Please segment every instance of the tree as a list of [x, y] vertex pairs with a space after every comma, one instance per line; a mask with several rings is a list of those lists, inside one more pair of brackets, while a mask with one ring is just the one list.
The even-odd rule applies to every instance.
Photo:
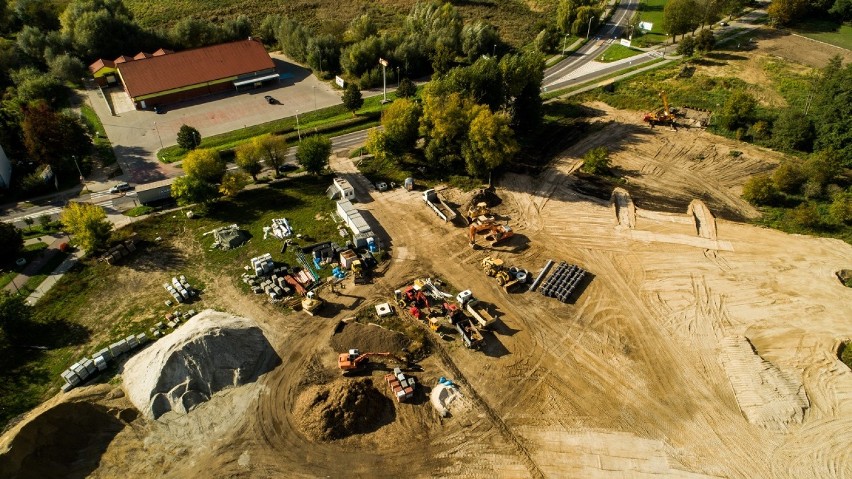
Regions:
[[852, 224], [852, 191], [841, 192], [834, 195], [832, 202], [829, 206], [829, 214], [834, 223], [839, 225], [848, 224]]
[[30, 217], [25, 217], [23, 220], [27, 227], [28, 232], [30, 229], [31, 231], [32, 226], [34, 223], [34, 219]]
[[21, 231], [11, 224], [10, 223], [0, 222], [0, 251], [3, 251], [2, 259], [0, 259], [0, 263], [13, 260], [22, 249], [24, 243]]
[[772, 204], [778, 197], [778, 192], [772, 178], [768, 175], [758, 175], [752, 177], [747, 180], [743, 187], [743, 198], [750, 203], [757, 206]]
[[276, 35], [276, 37], [280, 43], [281, 49], [290, 57], [299, 62], [304, 62], [307, 58], [307, 47], [310, 41], [311, 33], [297, 21], [288, 17], [284, 17], [280, 23]]
[[420, 129], [425, 139], [426, 144], [424, 154], [427, 160], [433, 164], [449, 168], [453, 168], [462, 162], [461, 148], [465, 140], [470, 122], [468, 116], [475, 104], [469, 99], [462, 97], [459, 93], [444, 91], [440, 82], [432, 81], [423, 89], [423, 112]]
[[684, 36], [681, 41], [678, 45], [676, 50], [678, 54], [683, 55], [687, 57], [691, 57], [695, 52], [696, 42], [694, 38], [690, 36]]
[[242, 191], [249, 182], [249, 177], [245, 173], [239, 172], [227, 172], [223, 177], [219, 189], [220, 193], [227, 197], [234, 197], [241, 191]]
[[543, 79], [544, 66], [545, 62], [543, 55], [536, 53], [526, 53], [518, 55], [506, 55], [500, 59], [500, 69], [502, 73], [503, 81], [502, 93], [504, 97], [504, 106], [510, 115], [512, 127], [520, 131], [529, 131], [538, 126], [542, 116], [542, 103], [540, 90]]
[[51, 76], [63, 81], [72, 83], [79, 84], [86, 71], [85, 65], [77, 58], [66, 53], [55, 56], [48, 62], [48, 66]]
[[572, 26], [571, 33], [576, 36], [585, 36], [590, 35], [591, 29], [597, 28], [598, 23], [599, 13], [594, 7], [588, 6], [580, 6], [576, 11], [576, 16]]
[[132, 45], [139, 29], [132, 19], [132, 15], [121, 0], [73, 0], [65, 9], [61, 16], [62, 34], [70, 40], [75, 50], [82, 56], [86, 58], [106, 57], [113, 58], [121, 53], [127, 46]]
[[757, 102], [751, 95], [743, 91], [736, 91], [729, 96], [722, 110], [722, 114], [720, 120], [721, 125], [725, 128], [732, 131], [746, 127], [753, 121]]
[[267, 45], [274, 45], [278, 43], [277, 37], [276, 37], [278, 29], [282, 19], [281, 15], [277, 14], [268, 14], [263, 19], [258, 29], [258, 34], [262, 40]]
[[469, 62], [473, 62], [479, 56], [493, 53], [494, 45], [500, 44], [500, 38], [495, 28], [489, 24], [478, 20], [464, 25], [461, 33], [462, 43], [462, 52]]
[[557, 7], [556, 22], [556, 26], [563, 34], [567, 34], [571, 33], [571, 27], [575, 20], [576, 16], [576, 3], [572, 0], [560, 0], [560, 1]]
[[217, 151], [210, 149], [192, 150], [183, 161], [182, 166], [187, 175], [195, 177], [212, 184], [218, 183], [221, 179], [225, 171], [225, 164], [221, 160]]
[[173, 44], [186, 48], [195, 48], [218, 43], [221, 37], [221, 33], [215, 24], [208, 20], [190, 16], [178, 20], [170, 29], [168, 35]]
[[87, 253], [91, 253], [105, 246], [110, 237], [112, 229], [112, 223], [108, 221], [104, 210], [99, 206], [87, 203], [71, 202], [63, 211], [61, 215], [61, 221], [74, 238], [77, 245]]
[[253, 140], [260, 152], [260, 157], [267, 166], [273, 169], [275, 178], [277, 177], [279, 168], [284, 164], [287, 152], [287, 146], [285, 138], [281, 136], [271, 134], [257, 137]]
[[416, 86], [411, 80], [407, 78], [403, 78], [399, 83], [397, 88], [396, 93], [397, 98], [412, 98], [416, 96], [417, 90]]
[[183, 124], [180, 128], [177, 135], [177, 144], [186, 151], [193, 150], [199, 146], [201, 142], [201, 135], [196, 128]]
[[697, 13], [699, 10], [695, 0], [669, 0], [664, 7], [663, 25], [667, 33], [671, 34], [676, 41], [677, 35], [687, 33], [694, 30], [699, 24]]
[[787, 150], [795, 150], [808, 152], [812, 150], [814, 138], [814, 129], [810, 119], [804, 113], [791, 108], [786, 108], [779, 116], [773, 124], [772, 133], [772, 142], [776, 147]]
[[184, 175], [175, 179], [171, 187], [171, 193], [179, 205], [183, 206], [198, 203], [206, 203], [213, 200], [217, 197], [217, 191], [215, 186], [196, 177], [188, 175]]
[[372, 18], [367, 13], [352, 19], [347, 30], [344, 35], [344, 39], [346, 42], [353, 43], [361, 41], [369, 37], [377, 35], [378, 31], [378, 27]]
[[462, 149], [468, 174], [482, 178], [514, 156], [519, 150], [513, 131], [509, 126], [509, 119], [507, 115], [492, 113], [490, 109], [483, 105], [478, 105], [470, 123], [467, 142]]
[[38, 221], [43, 230], [45, 228], [50, 224], [51, 220], [51, 219], [50, 215], [46, 214], [45, 214], [38, 216]]
[[263, 167], [261, 162], [262, 150], [258, 141], [251, 141], [238, 146], [235, 152], [235, 161], [238, 167], [251, 176], [254, 181], [257, 182], [257, 175], [261, 172]]
[[795, 194], [799, 192], [807, 178], [800, 164], [792, 160], [786, 160], [780, 164], [772, 174], [772, 179], [777, 188], [781, 191], [790, 194]]
[[843, 158], [840, 153], [835, 150], [829, 148], [817, 152], [810, 155], [804, 163], [803, 168], [808, 182], [818, 186], [819, 190], [812, 196], [819, 196], [823, 188], [835, 179], [843, 170]]
[[401, 98], [392, 103], [382, 114], [382, 124], [388, 145], [392, 153], [399, 155], [414, 148], [418, 135], [419, 120], [421, 112], [419, 105], [412, 100]]
[[703, 53], [707, 53], [713, 49], [715, 45], [715, 37], [713, 33], [710, 29], [702, 29], [695, 38], [695, 45], [698, 50]]
[[56, 113], [45, 102], [40, 102], [25, 110], [22, 125], [24, 144], [30, 157], [44, 164], [50, 165], [56, 170], [69, 169], [73, 168], [72, 157], [82, 158], [91, 151], [91, 141], [85, 129], [78, 119], [69, 115]]
[[806, 0], [773, 0], [767, 9], [767, 14], [772, 24], [780, 26], [787, 25], [796, 19], [802, 16], [807, 8], [807, 4]]
[[832, 6], [827, 13], [844, 22], [852, 21], [852, 0], [835, 0]]
[[852, 63], [842, 64], [839, 56], [835, 56], [823, 70], [814, 90], [815, 94], [812, 105], [811, 113], [816, 135], [814, 148], [818, 150], [829, 148], [837, 151], [845, 160], [843, 164], [847, 167], [852, 167]]
[[543, 53], [549, 53], [554, 51], [558, 47], [559, 37], [556, 31], [550, 28], [542, 29], [533, 41], [536, 51]]
[[377, 129], [373, 129], [368, 132], [365, 148], [373, 155], [375, 159], [381, 162], [386, 160], [392, 152], [385, 132]]
[[32, 317], [32, 310], [26, 301], [26, 297], [22, 295], [14, 295], [6, 291], [0, 291], [0, 329], [5, 337], [13, 344], [19, 341], [25, 336]]
[[608, 175], [611, 171], [611, 161], [609, 157], [609, 153], [606, 147], [601, 146], [590, 149], [583, 157], [584, 161], [581, 168], [584, 172], [595, 175]]
[[318, 174], [324, 170], [328, 164], [330, 153], [331, 155], [331, 141], [325, 137], [316, 135], [307, 137], [299, 144], [296, 155], [300, 165], [308, 172], [314, 174]]
[[344, 107], [353, 113], [353, 117], [356, 116], [356, 111], [362, 107], [364, 102], [361, 92], [357, 85], [353, 83], [349, 83], [345, 88], [342, 99]]

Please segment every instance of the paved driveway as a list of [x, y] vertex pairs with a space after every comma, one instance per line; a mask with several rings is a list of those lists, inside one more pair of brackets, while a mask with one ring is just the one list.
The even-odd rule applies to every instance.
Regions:
[[[179, 175], [180, 169], [158, 162], [155, 153], [162, 147], [176, 144], [176, 135], [181, 125], [185, 124], [195, 127], [205, 137], [294, 115], [298, 112], [304, 112], [341, 103], [340, 93], [326, 83], [320, 81], [306, 69], [289, 62], [281, 55], [271, 54], [282, 77], [280, 84], [255, 90], [211, 96], [167, 107], [165, 113], [159, 114], [149, 111], [132, 111], [112, 115], [99, 90], [88, 90], [90, 103], [100, 116], [124, 173], [124, 180], [134, 183], [145, 183]], [[270, 105], [264, 100], [264, 95], [271, 95], [280, 101], [281, 105]]]

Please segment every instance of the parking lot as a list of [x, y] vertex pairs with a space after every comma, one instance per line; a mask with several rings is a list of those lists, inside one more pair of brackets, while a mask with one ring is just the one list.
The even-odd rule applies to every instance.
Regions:
[[[288, 61], [281, 54], [271, 54], [281, 78], [278, 84], [253, 90], [204, 97], [191, 101], [168, 106], [159, 114], [149, 111], [127, 111], [115, 114], [111, 113], [106, 101], [99, 90], [88, 90], [89, 102], [101, 118], [124, 174], [123, 178], [130, 183], [144, 183], [159, 180], [179, 174], [179, 168], [157, 161], [156, 151], [163, 147], [175, 144], [178, 130], [184, 124], [195, 127], [205, 137], [290, 116], [340, 103], [340, 93], [332, 88], [330, 84], [319, 80], [306, 69]], [[279, 104], [270, 104], [264, 96], [272, 96]]]

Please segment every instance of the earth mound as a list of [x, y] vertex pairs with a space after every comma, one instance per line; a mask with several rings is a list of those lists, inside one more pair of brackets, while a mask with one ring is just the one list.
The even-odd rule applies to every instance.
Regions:
[[340, 331], [333, 335], [330, 342], [335, 351], [344, 352], [350, 349], [358, 349], [363, 352], [389, 352], [401, 356], [412, 341], [402, 333], [382, 328], [378, 326], [368, 325], [352, 322], [345, 325]]
[[[85, 477], [98, 467], [100, 457], [112, 440], [125, 426], [122, 411], [110, 411], [107, 407], [86, 402], [68, 402], [58, 404], [36, 416], [23, 425], [8, 445], [8, 450], [0, 456], [0, 477], [8, 478]], [[133, 411], [129, 409], [130, 417], [125, 419], [132, 419]]]
[[147, 417], [156, 419], [168, 412], [187, 413], [200, 404], [207, 401], [217, 392], [226, 388], [235, 387], [255, 381], [259, 376], [275, 367], [280, 360], [261, 330], [252, 320], [206, 309], [173, 333], [166, 336], [132, 358], [126, 363], [124, 371], [124, 387], [131, 402]]
[[376, 389], [369, 378], [361, 378], [356, 380], [341, 380], [328, 384], [309, 387], [297, 399], [294, 410], [294, 415], [298, 420], [305, 435], [314, 440], [321, 441], [328, 441], [345, 438], [354, 434], [373, 432], [383, 425], [393, 421], [395, 413], [392, 401]]

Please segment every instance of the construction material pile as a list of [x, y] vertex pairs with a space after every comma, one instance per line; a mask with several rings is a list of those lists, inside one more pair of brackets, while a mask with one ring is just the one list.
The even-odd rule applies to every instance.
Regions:
[[130, 255], [135, 252], [137, 248], [134, 240], [130, 239], [110, 249], [100, 260], [112, 265], [116, 264], [121, 259]]
[[293, 231], [286, 218], [282, 218], [278, 219], [274, 218], [270, 227], [263, 227], [264, 237], [266, 240], [269, 234], [283, 240], [293, 235]]
[[294, 410], [294, 417], [298, 418], [302, 431], [308, 438], [319, 441], [327, 441], [344, 438], [354, 434], [367, 433], [392, 420], [394, 409], [392, 402], [377, 389], [368, 377], [354, 380], [341, 380], [328, 384], [309, 387], [297, 399]]
[[259, 327], [251, 320], [211, 310], [205, 310], [192, 318], [180, 329], [162, 339], [127, 362], [124, 371], [124, 387], [131, 402], [147, 417], [155, 419], [170, 411], [186, 413], [209, 399], [218, 391], [252, 382], [276, 365], [280, 361]]
[[586, 275], [586, 271], [575, 265], [570, 265], [562, 261], [557, 267], [551, 277], [547, 279], [542, 287], [541, 292], [544, 296], [556, 298], [562, 302], [567, 303], [574, 291]]
[[188, 282], [184, 275], [180, 275], [179, 277], [172, 277], [171, 284], [167, 283], [163, 283], [163, 286], [166, 291], [170, 293], [177, 303], [182, 303], [197, 297], [198, 293]]
[[94, 354], [91, 359], [84, 357], [64, 371], [61, 375], [65, 382], [60, 389], [65, 392], [83, 383], [89, 378], [106, 369], [108, 364], [123, 354], [147, 343], [148, 339], [145, 333], [141, 333], [137, 335], [131, 335], [126, 338], [111, 344], [108, 348], [104, 348]]
[[249, 238], [247, 232], [240, 230], [237, 224], [233, 224], [231, 225], [217, 228], [206, 233], [203, 235], [213, 234], [214, 240], [211, 249], [220, 248], [218, 249], [229, 250], [238, 247], [247, 242]]
[[355, 348], [365, 351], [386, 351], [398, 355], [403, 355], [411, 340], [401, 333], [383, 328], [378, 326], [368, 325], [353, 322], [344, 325], [342, 329], [331, 337], [331, 346], [337, 351], [346, 351]]

